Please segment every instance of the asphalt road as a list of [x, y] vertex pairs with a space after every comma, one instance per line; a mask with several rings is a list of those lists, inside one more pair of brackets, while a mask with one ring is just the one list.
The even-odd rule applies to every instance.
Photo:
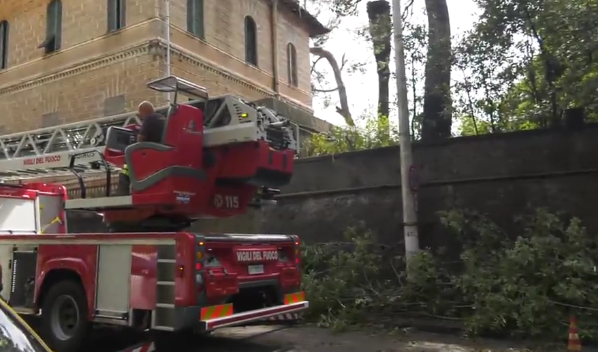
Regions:
[[[474, 340], [464, 340], [458, 336], [439, 334], [430, 334], [408, 329], [391, 335], [385, 334], [375, 335], [363, 332], [352, 332], [341, 334], [335, 334], [326, 329], [311, 327], [251, 326], [245, 327], [220, 329], [208, 336], [170, 335], [161, 341], [156, 352], [481, 352], [530, 352], [526, 344], [503, 341], [478, 339]], [[127, 352], [144, 337], [127, 332], [104, 329], [95, 329], [91, 338], [81, 352]], [[556, 348], [541, 348], [543, 352], [561, 351], [563, 346]], [[584, 347], [585, 352], [598, 352], [598, 350]]]
[[[204, 336], [192, 335], [169, 335], [161, 339], [156, 352], [353, 352], [369, 352], [370, 350], [362, 348], [355, 350], [341, 344], [324, 341], [319, 329], [316, 329], [318, 336], [312, 336], [307, 329], [295, 327], [254, 326], [252, 327], [221, 329], [211, 335]], [[95, 330], [91, 339], [80, 352], [110, 352], [127, 351], [139, 341], [140, 337], [128, 332], [120, 332], [108, 330]], [[370, 351], [376, 352], [381, 350], [378, 348]], [[328, 340], [328, 336], [325, 336], [324, 340]]]
[[[161, 338], [156, 352], [292, 352], [301, 351], [292, 343], [288, 343], [282, 339], [272, 339], [272, 334], [276, 334], [290, 328], [266, 326], [268, 327], [255, 327], [223, 329], [212, 335], [169, 334]], [[136, 335], [129, 332], [123, 332], [108, 330], [95, 330], [88, 344], [80, 352], [108, 352], [127, 351], [140, 340], [144, 339], [142, 335]], [[265, 335], [271, 335], [267, 339]]]
[[[229, 328], [218, 330], [211, 336], [176, 337], [158, 347], [157, 352], [477, 352], [481, 351], [500, 352], [518, 352], [529, 351], [522, 346], [503, 341], [482, 340], [470, 341], [461, 339], [457, 336], [429, 334], [414, 332], [401, 332], [393, 336], [389, 335], [374, 335], [356, 332], [341, 334], [333, 334], [329, 330], [310, 327], [296, 327], [286, 328], [267, 326], [255, 326], [251, 327]], [[115, 343], [117, 339], [115, 334], [109, 334], [103, 338], [99, 336], [95, 337], [101, 339], [91, 343], [94, 347], [85, 349], [80, 352], [117, 352]], [[545, 352], [557, 351], [557, 349], [541, 349]], [[101, 345], [110, 340], [111, 346]], [[129, 346], [121, 342], [122, 348]]]

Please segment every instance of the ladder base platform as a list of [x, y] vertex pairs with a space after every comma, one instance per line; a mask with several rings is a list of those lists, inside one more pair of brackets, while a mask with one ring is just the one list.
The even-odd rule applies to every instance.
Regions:
[[109, 197], [78, 199], [67, 200], [65, 203], [65, 210], [87, 210], [91, 211], [114, 210], [121, 210], [130, 209], [133, 207], [133, 203], [132, 196], [119, 196]]

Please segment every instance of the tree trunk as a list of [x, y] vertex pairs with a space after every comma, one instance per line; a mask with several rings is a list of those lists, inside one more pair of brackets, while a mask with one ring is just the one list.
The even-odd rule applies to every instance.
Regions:
[[369, 21], [369, 30], [373, 46], [374, 55], [377, 65], [378, 83], [379, 87], [378, 104], [378, 115], [388, 117], [389, 113], [389, 92], [390, 70], [389, 65], [391, 49], [391, 34], [392, 26], [390, 12], [390, 5], [388, 1], [384, 0], [376, 0], [367, 3], [367, 10]]
[[338, 91], [340, 103], [340, 107], [336, 106], [336, 111], [344, 118], [347, 125], [351, 126], [355, 126], [354, 121], [350, 112], [346, 88], [343, 81], [340, 67], [337, 61], [332, 53], [326, 50], [321, 47], [310, 47], [310, 53], [317, 56], [322, 57], [327, 60], [331, 67], [333, 71]]
[[429, 141], [445, 139], [451, 137], [452, 115], [452, 103], [450, 94], [451, 54], [451, 43], [450, 20], [446, 0], [425, 0], [428, 20], [428, 50], [425, 71], [425, 85], [422, 130], [422, 140]]

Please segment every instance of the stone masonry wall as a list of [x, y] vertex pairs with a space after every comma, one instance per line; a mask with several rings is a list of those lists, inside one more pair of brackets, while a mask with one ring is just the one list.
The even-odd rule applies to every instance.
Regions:
[[[598, 126], [591, 126], [582, 131], [535, 131], [479, 137], [457, 138], [436, 145], [416, 145], [414, 149], [415, 159], [420, 168], [419, 213], [421, 246], [453, 246], [452, 242], [438, 223], [437, 211], [455, 208], [472, 208], [488, 214], [500, 224], [507, 225], [514, 216], [537, 207], [547, 207], [581, 217], [590, 230], [598, 230], [598, 219], [595, 215], [595, 200], [598, 193], [598, 159], [594, 156], [598, 147]], [[297, 162], [295, 175], [290, 185], [284, 189], [278, 205], [231, 219], [207, 220], [196, 223], [191, 230], [251, 233], [299, 233], [307, 242], [338, 240], [346, 228], [362, 222], [386, 243], [400, 245], [402, 241], [399, 156], [398, 147], [382, 149], [305, 159]], [[77, 219], [71, 219], [71, 225], [81, 224]], [[87, 230], [91, 222], [85, 221]]]
[[[0, 71], [0, 108], [4, 112], [0, 125], [0, 134], [16, 132], [119, 113], [131, 109], [142, 100], [149, 99], [160, 105], [165, 101], [144, 86], [148, 80], [162, 76], [166, 69], [165, 50], [154, 47], [154, 52], [149, 52], [150, 43], [161, 41], [164, 47], [165, 29], [163, 0], [127, 0], [126, 27], [112, 33], [107, 32], [107, 2], [90, 0], [62, 1], [62, 45], [59, 51], [47, 55], [38, 47], [45, 39], [46, 7], [50, 0], [0, 0], [0, 21], [7, 20], [10, 26], [8, 46], [8, 67]], [[202, 41], [186, 32], [186, 0], [172, 0], [171, 15], [172, 72], [206, 86], [212, 95], [234, 93], [251, 100], [275, 97], [273, 70], [271, 7], [266, 0], [205, 0], [205, 13], [206, 39]], [[280, 11], [278, 66], [286, 64], [286, 43], [292, 39], [298, 52], [300, 87], [286, 87], [286, 69], [280, 69], [281, 93], [280, 98], [306, 111], [311, 111], [311, 88], [309, 84], [309, 38], [305, 27], [292, 13]], [[243, 17], [249, 13], [258, 22], [259, 68], [252, 67], [244, 62]]]

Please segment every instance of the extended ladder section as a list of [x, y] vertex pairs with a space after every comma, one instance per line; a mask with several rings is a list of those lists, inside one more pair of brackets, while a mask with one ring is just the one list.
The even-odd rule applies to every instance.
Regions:
[[74, 170], [81, 173], [105, 172], [106, 165], [102, 165], [106, 133], [109, 127], [113, 126], [122, 127], [133, 124], [138, 124], [139, 120], [134, 113], [123, 114], [29, 131], [0, 136], [0, 180], [18, 180], [69, 175], [71, 163]]

